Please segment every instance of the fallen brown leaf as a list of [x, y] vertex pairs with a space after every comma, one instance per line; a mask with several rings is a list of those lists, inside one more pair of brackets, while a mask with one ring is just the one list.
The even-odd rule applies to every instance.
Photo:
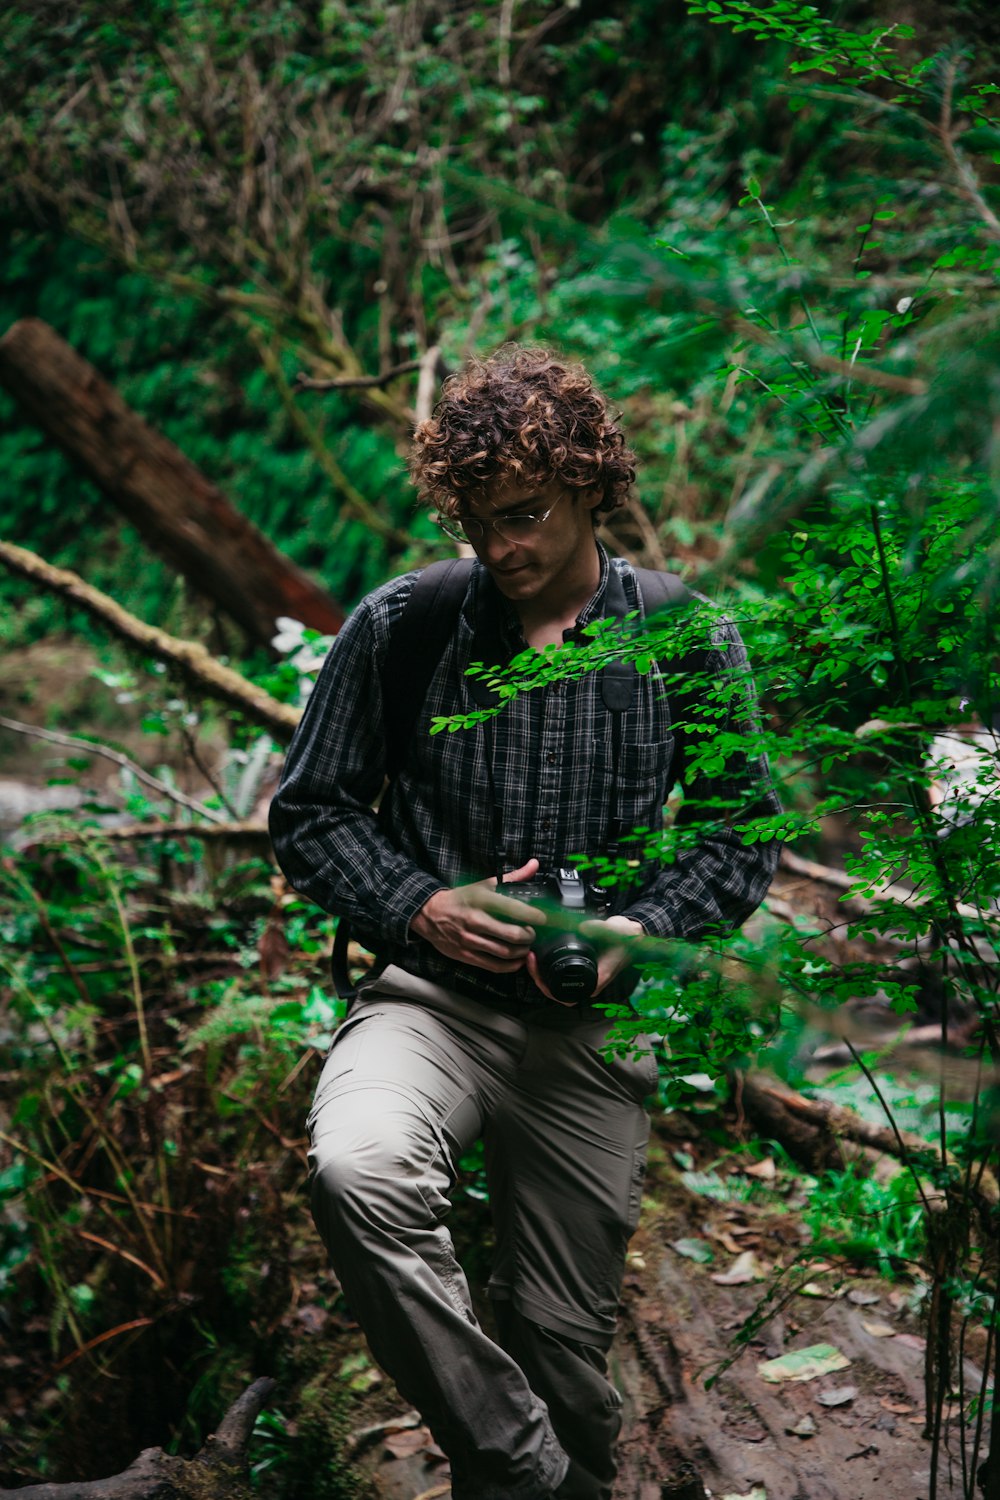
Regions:
[[432, 1441], [430, 1431], [422, 1426], [414, 1429], [398, 1431], [387, 1435], [384, 1440], [384, 1447], [391, 1456], [398, 1459], [412, 1456], [426, 1449]]
[[880, 1338], [897, 1337], [896, 1330], [888, 1323], [872, 1320], [862, 1319], [861, 1323], [863, 1328], [870, 1336]]
[[777, 1172], [776, 1166], [773, 1158], [768, 1157], [758, 1162], [741, 1168], [745, 1175], [768, 1182], [772, 1181], [776, 1178]]
[[901, 1333], [896, 1335], [897, 1342], [906, 1346], [920, 1351], [924, 1351], [926, 1347], [926, 1339], [922, 1336], [909, 1333]]
[[753, 1250], [746, 1250], [740, 1254], [729, 1269], [724, 1272], [712, 1273], [711, 1278], [715, 1283], [725, 1286], [741, 1285], [765, 1278], [768, 1273], [766, 1268], [758, 1259]]

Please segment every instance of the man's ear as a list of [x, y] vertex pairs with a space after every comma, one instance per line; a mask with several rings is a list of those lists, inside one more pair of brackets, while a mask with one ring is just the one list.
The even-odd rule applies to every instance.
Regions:
[[594, 510], [601, 502], [603, 498], [603, 493], [601, 489], [597, 487], [593, 487], [580, 491], [578, 496], [579, 502], [585, 509]]

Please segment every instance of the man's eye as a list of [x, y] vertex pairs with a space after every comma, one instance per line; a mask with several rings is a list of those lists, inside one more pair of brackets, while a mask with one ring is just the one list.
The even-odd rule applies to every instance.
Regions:
[[533, 530], [537, 520], [533, 514], [523, 514], [521, 515], [509, 516], [504, 518], [503, 524], [505, 531], [526, 534]]

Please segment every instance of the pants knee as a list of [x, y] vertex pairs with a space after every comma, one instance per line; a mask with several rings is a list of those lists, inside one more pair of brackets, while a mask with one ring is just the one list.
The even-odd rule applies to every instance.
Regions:
[[394, 1131], [387, 1120], [375, 1125], [357, 1125], [316, 1134], [310, 1153], [311, 1175], [310, 1194], [313, 1217], [329, 1249], [346, 1235], [351, 1240], [373, 1233], [394, 1236], [430, 1226], [436, 1217], [429, 1200], [436, 1196], [425, 1147], [406, 1132]]
[[313, 1205], [322, 1204], [328, 1212], [349, 1214], [378, 1197], [373, 1188], [388, 1181], [394, 1174], [394, 1165], [385, 1140], [380, 1138], [374, 1129], [360, 1129], [356, 1127], [328, 1129], [315, 1134], [309, 1154], [311, 1173], [311, 1194]]

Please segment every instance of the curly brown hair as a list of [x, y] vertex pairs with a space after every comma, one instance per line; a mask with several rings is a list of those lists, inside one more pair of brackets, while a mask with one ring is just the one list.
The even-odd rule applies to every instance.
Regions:
[[635, 459], [607, 403], [582, 365], [564, 363], [545, 347], [508, 344], [484, 360], [472, 359], [462, 371], [447, 378], [432, 418], [417, 426], [409, 468], [423, 501], [450, 515], [464, 503], [483, 501], [501, 484], [533, 485], [558, 480], [569, 489], [599, 489], [602, 497], [594, 511], [607, 513], [623, 505], [635, 477]]

